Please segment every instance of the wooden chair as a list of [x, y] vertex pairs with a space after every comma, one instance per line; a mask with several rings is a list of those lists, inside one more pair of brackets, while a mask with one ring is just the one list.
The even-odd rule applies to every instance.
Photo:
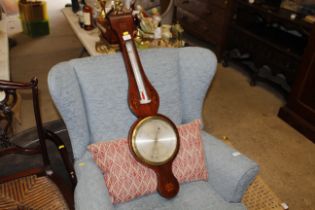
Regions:
[[[39, 106], [38, 95], [38, 80], [34, 78], [28, 83], [21, 83], [5, 81], [0, 80], [0, 161], [6, 161], [5, 164], [12, 165], [10, 159], [13, 157], [23, 158], [23, 169], [14, 173], [6, 168], [2, 167], [0, 171], [0, 209], [74, 209], [73, 204], [73, 190], [76, 183], [76, 176], [66, 148], [63, 142], [55, 133], [44, 128], [42, 123]], [[17, 141], [13, 141], [12, 122], [14, 114], [12, 110], [18, 101], [17, 91], [27, 89], [31, 90], [33, 106], [38, 137], [36, 143], [21, 144]], [[63, 161], [69, 178], [70, 188], [58, 178], [52, 169], [47, 147], [47, 139], [51, 141], [56, 146]], [[41, 156], [40, 166], [33, 166], [37, 158]], [[25, 163], [26, 160], [30, 160], [30, 163]], [[14, 169], [19, 167], [13, 164]], [[28, 169], [27, 166], [32, 166]]]

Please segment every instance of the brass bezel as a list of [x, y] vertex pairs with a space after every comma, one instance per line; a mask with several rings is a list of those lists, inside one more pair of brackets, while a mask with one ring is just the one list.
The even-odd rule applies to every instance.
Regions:
[[[134, 154], [136, 155], [139, 160], [149, 165], [156, 166], [164, 165], [166, 163], [173, 159], [174, 157], [177, 153], [179, 141], [179, 138], [178, 133], [176, 128], [171, 122], [171, 121], [164, 117], [159, 115], [154, 115], [156, 116], [149, 116], [142, 119], [137, 123], [133, 129], [131, 139], [131, 143]], [[159, 162], [155, 162], [148, 160], [141, 155], [135, 143], [136, 139], [136, 136], [138, 131], [141, 126], [149, 121], [154, 120], [152, 119], [156, 119], [164, 121], [172, 127], [176, 137], [176, 148], [173, 153], [167, 160]]]

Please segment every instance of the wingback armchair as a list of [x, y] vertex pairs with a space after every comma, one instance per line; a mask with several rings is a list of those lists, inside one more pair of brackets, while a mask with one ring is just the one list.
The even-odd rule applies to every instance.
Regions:
[[[128, 108], [127, 99], [128, 80], [121, 54], [117, 53], [113, 55], [91, 57], [76, 59], [58, 64], [51, 69], [48, 78], [48, 83], [51, 96], [65, 123], [69, 133], [75, 160], [74, 166], [78, 181], [75, 190], [75, 209], [129, 209], [171, 209], [211, 210], [246, 209], [241, 202], [242, 195], [258, 172], [257, 164], [243, 155], [239, 155], [236, 151], [202, 130], [202, 137], [209, 176], [208, 181], [198, 181], [182, 184], [178, 195], [171, 200], [167, 200], [156, 193], [141, 197], [125, 203], [115, 205], [111, 203], [101, 170], [96, 165], [87, 149], [88, 145], [96, 142], [126, 137], [130, 126], [136, 119]], [[215, 55], [209, 50], [196, 47], [189, 47], [177, 49], [153, 49], [140, 51], [140, 55], [144, 68], [149, 79], [160, 95], [160, 106], [159, 113], [166, 115], [178, 125], [202, 118], [203, 101], [216, 70], [217, 62]]]

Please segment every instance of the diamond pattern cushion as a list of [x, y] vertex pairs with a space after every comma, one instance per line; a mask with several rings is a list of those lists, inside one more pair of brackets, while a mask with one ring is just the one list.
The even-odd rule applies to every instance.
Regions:
[[[150, 169], [137, 162], [132, 155], [129, 149], [127, 139], [120, 139], [116, 140], [100, 142], [87, 146], [97, 164], [104, 173], [104, 177], [107, 188], [113, 204], [116, 204], [128, 201], [137, 197], [152, 193], [156, 191], [157, 181], [155, 173]], [[205, 162], [205, 157], [200, 132], [201, 120], [196, 120], [191, 123], [179, 126], [178, 129], [180, 137], [180, 148], [177, 156], [173, 163], [173, 172], [180, 183], [199, 180], [208, 180], [208, 173]]]

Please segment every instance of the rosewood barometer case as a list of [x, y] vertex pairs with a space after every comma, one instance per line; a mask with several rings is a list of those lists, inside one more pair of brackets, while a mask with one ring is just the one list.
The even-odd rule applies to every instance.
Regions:
[[133, 124], [129, 131], [128, 139], [130, 151], [137, 161], [154, 170], [157, 176], [157, 190], [162, 197], [169, 198], [175, 197], [179, 190], [179, 183], [172, 171], [172, 164], [179, 150], [179, 135], [176, 127], [172, 121], [165, 116], [158, 113], [159, 105], [159, 98], [158, 94], [146, 76], [141, 63], [133, 38], [135, 30], [133, 16], [130, 14], [107, 15], [107, 17], [113, 30], [117, 35], [126, 67], [129, 82], [128, 95], [128, 102], [130, 109], [138, 118]]

